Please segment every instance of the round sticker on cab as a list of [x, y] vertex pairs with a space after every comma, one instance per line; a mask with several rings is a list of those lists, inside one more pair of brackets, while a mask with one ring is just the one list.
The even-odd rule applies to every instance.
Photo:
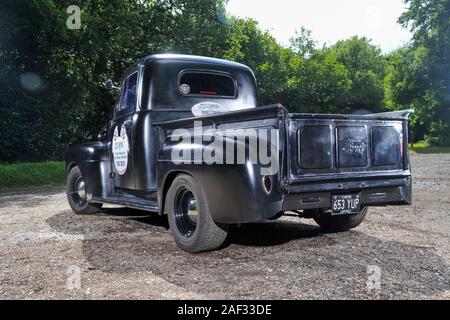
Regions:
[[196, 117], [200, 116], [204, 116], [228, 112], [230, 111], [227, 107], [215, 102], [202, 102], [197, 104], [192, 107], [191, 111]]
[[128, 164], [129, 142], [125, 127], [123, 124], [120, 130], [120, 136], [119, 133], [119, 127], [116, 127], [114, 133], [112, 144], [112, 152], [114, 161], [114, 165], [118, 174], [123, 176], [126, 172]]
[[186, 95], [190, 93], [191, 91], [191, 87], [187, 84], [181, 84], [179, 88], [179, 90], [182, 94]]

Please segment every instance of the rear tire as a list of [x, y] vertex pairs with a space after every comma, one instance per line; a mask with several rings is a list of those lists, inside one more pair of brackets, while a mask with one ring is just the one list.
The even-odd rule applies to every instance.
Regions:
[[359, 213], [351, 215], [339, 215], [333, 216], [330, 212], [320, 211], [318, 215], [314, 217], [315, 222], [325, 230], [331, 232], [338, 232], [347, 231], [357, 227], [363, 222], [367, 213], [367, 207], [364, 207]]
[[207, 204], [206, 199], [200, 186], [194, 178], [185, 174], [183, 174], [176, 177], [167, 193], [165, 204], [165, 213], [167, 214], [171, 232], [178, 246], [182, 249], [189, 252], [194, 253], [213, 250], [221, 247], [227, 237], [228, 229], [228, 225], [219, 225], [214, 222], [212, 218]]
[[67, 179], [66, 189], [66, 193], [69, 204], [73, 211], [77, 214], [84, 215], [93, 214], [98, 212], [102, 205], [100, 204], [92, 204], [87, 201], [87, 198], [84, 183], [84, 179], [79, 168], [74, 166], [69, 173]]

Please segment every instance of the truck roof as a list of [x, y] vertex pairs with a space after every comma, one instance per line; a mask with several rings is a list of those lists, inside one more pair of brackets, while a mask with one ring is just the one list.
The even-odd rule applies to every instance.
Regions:
[[152, 55], [149, 55], [141, 59], [137, 64], [143, 64], [145, 65], [151, 62], [157, 61], [168, 60], [184, 62], [191, 62], [204, 63], [225, 66], [246, 70], [251, 70], [249, 67], [243, 64], [235, 62], [222, 59], [208, 57], [191, 55], [173, 54], [156, 54]]
[[[171, 115], [176, 118], [181, 118], [179, 112], [186, 112], [188, 116], [192, 116], [191, 110], [194, 106], [206, 103], [218, 104], [231, 110], [236, 110], [246, 108], [253, 108], [257, 107], [257, 93], [255, 76], [252, 70], [247, 66], [240, 63], [214, 58], [199, 56], [175, 54], [154, 54], [142, 58], [124, 73], [126, 78], [130, 73], [135, 71], [137, 66], [145, 66], [144, 74], [148, 76], [143, 78], [145, 89], [143, 92], [143, 99], [147, 99], [143, 103], [155, 110], [172, 110]], [[197, 95], [185, 96], [180, 93], [181, 77], [183, 72], [190, 73], [200, 72], [202, 69], [212, 74], [223, 74], [234, 81], [234, 97], [225, 96]]]

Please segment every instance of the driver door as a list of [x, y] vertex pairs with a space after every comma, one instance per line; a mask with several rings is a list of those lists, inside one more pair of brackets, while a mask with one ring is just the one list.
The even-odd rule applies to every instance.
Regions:
[[128, 189], [135, 189], [134, 171], [133, 164], [133, 141], [134, 132], [133, 117], [137, 108], [138, 76], [138, 71], [136, 70], [129, 73], [123, 82], [118, 101], [115, 107], [114, 118], [111, 123], [109, 135], [111, 163], [112, 167], [112, 176], [115, 188]]

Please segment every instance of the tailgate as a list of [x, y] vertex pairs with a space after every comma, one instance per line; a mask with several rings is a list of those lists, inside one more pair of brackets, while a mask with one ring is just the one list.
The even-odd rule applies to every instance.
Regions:
[[291, 114], [288, 123], [288, 160], [289, 181], [293, 183], [304, 180], [348, 179], [363, 178], [369, 176], [388, 176], [403, 175], [409, 168], [407, 153], [407, 118], [385, 116], [381, 115], [361, 116], [326, 116]]

